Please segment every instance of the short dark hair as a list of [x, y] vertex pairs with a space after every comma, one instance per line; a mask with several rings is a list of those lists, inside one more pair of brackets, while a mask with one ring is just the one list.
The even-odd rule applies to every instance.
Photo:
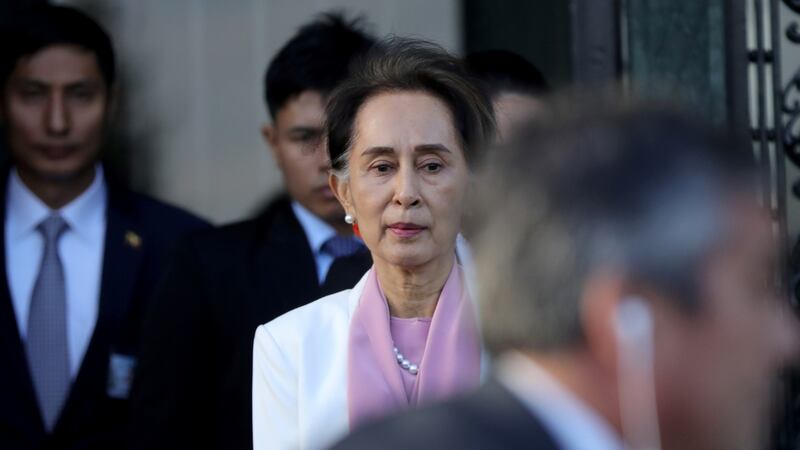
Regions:
[[351, 61], [363, 54], [375, 43], [374, 38], [363, 29], [363, 20], [359, 18], [349, 20], [341, 13], [324, 13], [312, 22], [302, 26], [294, 37], [290, 39], [271, 61], [264, 77], [264, 92], [266, 104], [271, 115], [274, 119], [278, 110], [283, 107], [288, 100], [307, 90], [314, 90], [326, 95], [331, 91], [346, 77]]
[[466, 224], [474, 245], [478, 268], [483, 330], [488, 348], [496, 353], [513, 348], [545, 350], [582, 345], [584, 337], [580, 313], [580, 299], [590, 276], [607, 269], [620, 273], [633, 286], [650, 288], [667, 295], [677, 309], [689, 315], [704, 308], [699, 281], [703, 267], [730, 225], [727, 209], [730, 194], [755, 194], [755, 165], [751, 149], [743, 142], [681, 111], [661, 105], [620, 105], [613, 101], [595, 101], [591, 95], [575, 95], [562, 104], [548, 104], [549, 114], [520, 128], [520, 132], [499, 151], [488, 153], [476, 182], [480, 187], [472, 198], [472, 208], [491, 208], [491, 214], [472, 215]]
[[469, 54], [464, 59], [467, 67], [493, 98], [504, 92], [511, 92], [536, 96], [548, 93], [550, 88], [543, 74], [530, 62], [519, 54], [506, 50], [487, 50]]
[[0, 52], [0, 86], [4, 86], [20, 59], [34, 54], [47, 47], [60, 44], [69, 44], [78, 46], [94, 54], [105, 83], [109, 87], [114, 84], [116, 77], [115, 55], [110, 37], [98, 23], [85, 13], [70, 7], [45, 4], [39, 4], [22, 8], [14, 12], [17, 17], [0, 31], [0, 39], [3, 43]]
[[421, 40], [398, 38], [394, 37], [377, 44], [361, 63], [355, 67], [350, 77], [334, 91], [328, 104], [327, 117], [328, 150], [333, 169], [340, 172], [346, 171], [346, 158], [354, 133], [354, 122], [360, 108], [370, 98], [382, 92], [401, 91], [419, 91], [428, 93], [444, 102], [453, 116], [454, 126], [463, 147], [464, 155], [468, 162], [472, 162], [474, 154], [493, 138], [495, 125], [491, 102], [484, 92], [477, 86], [460, 60], [436, 44]]

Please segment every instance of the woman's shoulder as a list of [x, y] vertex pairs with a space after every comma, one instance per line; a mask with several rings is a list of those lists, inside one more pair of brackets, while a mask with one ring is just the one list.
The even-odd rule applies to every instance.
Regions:
[[268, 334], [280, 345], [298, 345], [309, 340], [315, 335], [319, 335], [331, 337], [332, 334], [349, 328], [350, 308], [350, 297], [353, 289], [347, 289], [321, 298], [290, 311], [265, 324], [258, 327], [255, 339], [259, 339], [260, 335]]

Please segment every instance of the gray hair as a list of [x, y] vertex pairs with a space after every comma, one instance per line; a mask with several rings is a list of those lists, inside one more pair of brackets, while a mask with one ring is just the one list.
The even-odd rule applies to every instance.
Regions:
[[552, 104], [552, 116], [520, 130], [520, 135], [512, 142], [489, 153], [478, 178], [478, 193], [473, 199], [472, 211], [485, 211], [467, 224], [472, 231], [479, 277], [482, 329], [489, 349], [496, 352], [511, 348], [549, 349], [582, 344], [583, 340], [579, 301], [588, 278], [601, 269], [610, 269], [632, 281], [643, 283], [667, 293], [688, 313], [699, 307], [696, 278], [706, 256], [726, 227], [722, 209], [733, 186], [741, 187], [752, 162], [752, 154], [723, 144], [723, 137], [683, 115], [662, 108], [630, 107], [585, 104], [580, 112]]

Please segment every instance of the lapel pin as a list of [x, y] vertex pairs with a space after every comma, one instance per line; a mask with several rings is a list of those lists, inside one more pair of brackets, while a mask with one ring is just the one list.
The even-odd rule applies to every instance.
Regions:
[[141, 246], [142, 240], [140, 236], [136, 233], [132, 231], [127, 231], [125, 234], [125, 243], [132, 248], [137, 249]]

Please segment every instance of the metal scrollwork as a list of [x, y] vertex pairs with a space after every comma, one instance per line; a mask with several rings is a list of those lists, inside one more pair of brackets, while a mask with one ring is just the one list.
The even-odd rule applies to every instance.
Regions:
[[789, 25], [786, 31], [786, 36], [791, 42], [796, 43], [800, 43], [800, 27], [797, 23], [793, 23]]
[[[782, 139], [785, 152], [787, 156], [796, 166], [800, 167], [800, 69], [798, 69], [784, 86], [781, 95], [782, 100], [781, 109], [785, 116], [785, 122]], [[795, 44], [800, 44], [800, 24], [794, 22], [789, 24], [785, 31], [785, 35], [788, 40]], [[782, 0], [783, 4], [794, 12], [800, 15], [800, 0]]]
[[787, 157], [796, 165], [800, 168], [800, 154], [796, 150], [800, 141], [800, 69], [795, 72], [782, 91], [782, 110], [786, 117], [782, 138]]
[[789, 8], [796, 13], [800, 14], [800, 0], [783, 0], [783, 3]]

